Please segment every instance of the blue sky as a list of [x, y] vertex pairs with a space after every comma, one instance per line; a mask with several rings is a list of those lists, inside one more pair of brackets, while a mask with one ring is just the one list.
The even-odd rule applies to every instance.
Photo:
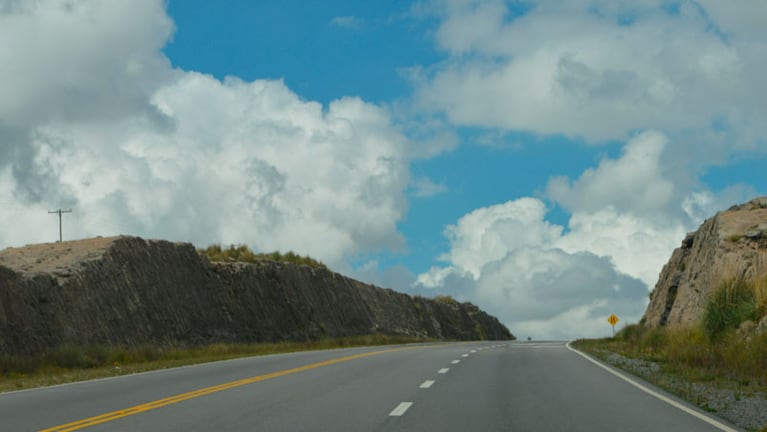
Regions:
[[763, 71], [767, 65], [763, 1], [745, 1], [738, 11], [712, 0], [617, 2], [609, 0], [505, 1], [441, 0], [365, 2], [138, 0], [129, 4], [113, 0], [92, 0], [68, 7], [56, 0], [25, 3], [0, 1], [0, 77], [8, 91], [0, 105], [0, 203], [9, 210], [0, 224], [0, 247], [54, 240], [57, 230], [48, 208], [73, 207], [65, 222], [65, 237], [126, 234], [204, 244], [242, 242], [257, 250], [292, 250], [319, 258], [337, 270], [368, 282], [419, 295], [449, 294], [494, 313], [519, 336], [562, 338], [610, 334], [605, 318], [614, 312], [626, 323], [639, 320], [660, 269], [682, 238], [715, 212], [767, 192], [767, 130]]
[[175, 66], [210, 73], [221, 79], [230, 74], [248, 80], [268, 78], [284, 80], [289, 87], [306, 99], [327, 103], [342, 96], [357, 95], [370, 102], [385, 103], [407, 96], [410, 87], [398, 71], [409, 66], [436, 62], [444, 57], [429, 44], [430, 19], [424, 22], [408, 16], [412, 1], [371, 2], [347, 1], [310, 2], [293, 0], [285, 1], [227, 1], [213, 7], [206, 1], [169, 1], [168, 11], [178, 27], [172, 41], [164, 50]]
[[[434, 65], [445, 60], [446, 54], [436, 48], [433, 38], [438, 24], [436, 20], [415, 16], [413, 1], [373, 2], [345, 1], [317, 2], [229, 1], [215, 8], [206, 7], [207, 1], [169, 1], [168, 12], [177, 27], [171, 42], [163, 49], [175, 67], [212, 74], [219, 79], [232, 75], [246, 80], [263, 79], [281, 79], [302, 98], [326, 103], [344, 96], [357, 96], [374, 103], [389, 104], [407, 99], [412, 91], [406, 70], [411, 67]], [[450, 191], [427, 199], [410, 199], [408, 213], [398, 226], [408, 240], [406, 253], [385, 253], [377, 257], [388, 265], [399, 263], [418, 273], [429, 270], [434, 258], [449, 247], [442, 234], [443, 228], [471, 210], [542, 191], [551, 175], [576, 175], [594, 164], [600, 156], [618, 151], [619, 145], [604, 145], [595, 150], [558, 137], [542, 137], [520, 132], [496, 137], [489, 143], [477, 144], [477, 136], [492, 135], [495, 131], [458, 128], [462, 145], [436, 157], [410, 163], [413, 175], [432, 179]], [[567, 215], [555, 210], [548, 219], [566, 225]]]

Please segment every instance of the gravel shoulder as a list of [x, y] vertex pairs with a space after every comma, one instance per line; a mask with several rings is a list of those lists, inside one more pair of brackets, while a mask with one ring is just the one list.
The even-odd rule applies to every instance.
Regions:
[[741, 428], [751, 431], [767, 431], [767, 388], [758, 388], [749, 383], [737, 382], [720, 378], [712, 379], [708, 381], [693, 381], [672, 372], [664, 369], [660, 363], [654, 361], [627, 357], [610, 351], [600, 349], [598, 350], [586, 350], [587, 353], [610, 365], [637, 376], [728, 421]]

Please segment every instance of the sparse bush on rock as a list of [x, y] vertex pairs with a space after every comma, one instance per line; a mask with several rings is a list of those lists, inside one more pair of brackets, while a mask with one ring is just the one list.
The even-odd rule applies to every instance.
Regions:
[[227, 247], [223, 247], [219, 244], [215, 244], [203, 249], [199, 249], [198, 252], [207, 257], [213, 262], [241, 262], [257, 264], [265, 261], [284, 262], [300, 265], [305, 265], [313, 268], [322, 269], [327, 269], [327, 266], [322, 262], [308, 256], [302, 256], [290, 251], [284, 254], [280, 252], [262, 253], [255, 253], [245, 245], [231, 245]]

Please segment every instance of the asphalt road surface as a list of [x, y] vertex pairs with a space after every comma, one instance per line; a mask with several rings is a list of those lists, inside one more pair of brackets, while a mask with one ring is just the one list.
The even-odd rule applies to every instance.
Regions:
[[0, 431], [242, 431], [569, 431], [696, 431], [735, 431], [739, 430], [651, 387], [652, 394], [566, 347], [564, 342], [474, 342], [349, 349], [256, 357], [25, 391], [0, 394]]

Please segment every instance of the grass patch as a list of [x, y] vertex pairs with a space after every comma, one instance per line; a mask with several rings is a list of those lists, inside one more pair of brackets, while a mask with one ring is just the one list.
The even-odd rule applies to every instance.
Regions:
[[715, 342], [710, 340], [705, 331], [700, 327], [645, 328], [639, 325], [633, 325], [625, 328], [613, 338], [576, 341], [574, 346], [603, 359], [607, 353], [613, 352], [626, 357], [657, 362], [663, 371], [677, 375], [686, 380], [693, 381], [706, 381], [719, 380], [767, 388], [767, 333], [746, 339], [736, 336], [734, 328], [724, 332]]
[[767, 387], [767, 333], [740, 334], [737, 329], [745, 322], [751, 321], [752, 327], [765, 315], [767, 302], [767, 279], [753, 281], [731, 280], [720, 283], [712, 293], [708, 301], [701, 321], [698, 325], [686, 327], [680, 326], [648, 328], [640, 324], [626, 326], [612, 338], [579, 341], [575, 345], [597, 355], [611, 351], [630, 358], [656, 361], [662, 364], [665, 370], [695, 380], [721, 379]]
[[268, 261], [285, 262], [300, 265], [306, 265], [313, 268], [324, 269], [328, 267], [322, 262], [308, 256], [302, 256], [290, 251], [286, 253], [277, 252], [267, 253], [255, 253], [245, 245], [231, 245], [227, 247], [223, 247], [219, 244], [215, 244], [203, 249], [198, 249], [199, 253], [206, 256], [213, 262], [243, 262], [256, 264]]
[[451, 296], [447, 295], [438, 295], [433, 298], [434, 303], [435, 302], [449, 305], [456, 306], [460, 303], [459, 302]]
[[757, 321], [763, 314], [763, 307], [758, 303], [757, 295], [762, 298], [758, 299], [764, 301], [763, 289], [756, 283], [749, 283], [740, 279], [722, 282], [714, 289], [707, 303], [702, 322], [703, 329], [712, 341], [719, 339], [727, 330], [736, 328], [745, 321]]
[[[655, 385], [710, 412], [716, 412], [738, 425], [741, 420], [739, 408], [732, 408], [730, 403], [737, 403], [744, 398], [754, 397], [763, 400], [767, 395], [767, 333], [747, 338], [738, 337], [734, 329], [725, 330], [715, 342], [711, 340], [702, 326], [661, 328], [650, 329], [639, 325], [632, 325], [625, 328], [613, 338], [580, 340], [573, 343], [574, 347], [610, 364], [642, 378]], [[749, 430], [767, 431], [767, 425], [754, 424], [753, 416], [749, 427], [741, 426]], [[734, 394], [732, 400], [727, 399], [724, 394]]]
[[236, 358], [301, 351], [426, 342], [432, 342], [435, 340], [413, 337], [372, 334], [340, 338], [326, 338], [314, 341], [245, 344], [223, 343], [192, 347], [162, 347], [147, 345], [129, 348], [123, 347], [89, 346], [81, 347], [69, 345], [39, 356], [29, 357], [0, 355], [0, 392], [38, 387], [91, 379], [123, 375], [147, 371]]

